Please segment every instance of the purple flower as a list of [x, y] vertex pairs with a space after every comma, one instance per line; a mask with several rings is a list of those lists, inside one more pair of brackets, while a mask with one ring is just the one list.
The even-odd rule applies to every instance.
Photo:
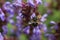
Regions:
[[11, 23], [13, 26], [15, 23], [13, 19], [9, 19], [9, 21], [8, 19], [9, 23]]
[[46, 12], [50, 14], [52, 11], [53, 10], [46, 10], [48, 11]]
[[0, 32], [0, 40], [4, 40], [4, 38]]
[[16, 17], [16, 19], [22, 21], [23, 16], [22, 13], [19, 13]]
[[46, 24], [44, 24], [42, 30], [43, 28], [44, 32], [47, 32], [47, 28]]
[[11, 2], [6, 2], [3, 6], [4, 10], [5, 10], [9, 9], [10, 3]]
[[18, 16], [15, 18], [18, 20], [22, 19]]
[[22, 13], [19, 13], [18, 16], [23, 17]]
[[48, 38], [48, 40], [56, 40], [55, 36], [52, 34], [50, 34]]
[[36, 0], [37, 4], [42, 4], [42, 0]]
[[22, 0], [14, 0], [13, 3], [13, 5], [22, 7]]
[[42, 19], [39, 21], [44, 22], [46, 21], [46, 18], [40, 18]]
[[38, 26], [40, 27], [38, 28], [43, 29], [44, 33], [48, 32], [47, 31], [47, 27], [45, 23], [44, 25], [43, 23]]
[[41, 40], [41, 32], [38, 26], [37, 27], [33, 29], [33, 33], [31, 34], [33, 34], [30, 38], [30, 40]]
[[41, 35], [35, 36], [37, 35], [32, 35], [30, 38], [30, 40], [41, 40]]
[[35, 6], [33, 4], [29, 3], [28, 3], [30, 6], [35, 8]]
[[16, 22], [17, 24], [21, 24], [22, 26], [22, 22], [23, 18], [22, 20], [23, 17], [18, 15], [16, 18], [17, 19]]
[[47, 14], [45, 14], [41, 17], [45, 18], [49, 15]]
[[11, 19], [15, 16], [12, 14], [8, 16], [8, 19]]
[[12, 29], [10, 30], [13, 37], [13, 35], [17, 35], [15, 36], [18, 37], [20, 36], [20, 31], [16, 30], [16, 31]]
[[49, 37], [49, 33], [48, 35], [47, 33], [43, 36], [48, 37]]
[[8, 15], [14, 15], [14, 10], [10, 8], [6, 10], [7, 12], [8, 13], [10, 14]]
[[41, 17], [40, 21], [42, 22], [45, 22], [48, 15], [49, 14], [45, 14]]
[[3, 35], [6, 35], [8, 31], [7, 25], [3, 25], [2, 27], [3, 31]]
[[33, 34], [35, 34], [37, 36], [41, 34], [41, 32], [38, 26], [37, 27], [33, 29]]
[[55, 36], [53, 35], [55, 34], [45, 34], [45, 37], [49, 38], [47, 39], [50, 40], [56, 40]]
[[30, 27], [28, 25], [27, 27], [23, 29], [23, 31], [24, 33], [29, 34], [29, 31]]
[[44, 4], [45, 7], [48, 7], [48, 3], [46, 1]]
[[56, 24], [56, 22], [52, 21], [50, 21], [50, 24]]
[[0, 17], [3, 22], [5, 19], [5, 15], [1, 9], [0, 10]]
[[33, 0], [27, 0], [27, 2], [30, 6], [34, 7], [34, 5]]
[[20, 37], [20, 33], [21, 35], [20, 31], [17, 31], [16, 33], [17, 37]]
[[37, 17], [36, 16], [34, 12], [31, 16], [31, 19], [33, 19], [33, 17]]
[[16, 26], [19, 32], [20, 31], [22, 30], [22, 24], [20, 24], [16, 23]]
[[5, 10], [10, 14], [14, 14], [13, 6], [10, 2], [6, 2], [3, 6], [4, 10]]
[[8, 0], [7, 2], [5, 2], [6, 7], [7, 6], [11, 4]]
[[58, 25], [55, 25], [54, 28], [56, 30], [58, 30]]

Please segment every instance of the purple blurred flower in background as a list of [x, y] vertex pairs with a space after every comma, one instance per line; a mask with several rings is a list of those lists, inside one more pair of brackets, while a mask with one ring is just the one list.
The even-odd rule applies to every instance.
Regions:
[[3, 25], [2, 27], [3, 31], [3, 35], [6, 35], [8, 31], [8, 29], [7, 25]]
[[42, 0], [36, 0], [37, 4], [42, 4]]
[[10, 19], [8, 20], [10, 24], [14, 25], [15, 23], [13, 19]]
[[8, 12], [8, 13], [12, 15], [14, 15], [14, 10], [12, 9], [10, 9], [6, 11]]
[[4, 3], [3, 7], [5, 11], [6, 9], [7, 13], [12, 14], [14, 14], [14, 9], [13, 5], [9, 2], [5, 2], [5, 5]]
[[47, 32], [47, 27], [45, 23], [42, 28], [44, 32]]
[[8, 19], [11, 19], [15, 16], [12, 14], [8, 16]]
[[5, 19], [5, 15], [1, 9], [0, 10], [0, 17], [3, 22]]
[[3, 6], [4, 10], [8, 10], [10, 6], [11, 3], [9, 2], [5, 2], [5, 4]]
[[48, 40], [56, 40], [54, 35], [52, 34], [50, 34], [48, 38]]
[[55, 26], [56, 22], [54, 21], [50, 21], [50, 24], [54, 24]]
[[52, 25], [51, 29], [53, 29], [57, 30], [58, 28], [58, 26], [56, 22], [52, 21], [50, 21], [51, 26]]
[[48, 7], [48, 3], [46, 1], [44, 4], [45, 7]]
[[0, 40], [4, 40], [4, 38], [0, 32]]
[[50, 10], [47, 10], [47, 13], [50, 14], [52, 13], [52, 10], [48, 9]]
[[22, 30], [22, 24], [20, 24], [16, 23], [17, 30], [21, 32]]
[[55, 34], [45, 34], [45, 37], [49, 38], [47, 39], [50, 40], [56, 40], [55, 36], [53, 35]]
[[18, 20], [21, 20], [21, 17], [20, 16], [16, 16], [17, 21]]
[[54, 28], [56, 30], [58, 30], [58, 25], [55, 25]]

